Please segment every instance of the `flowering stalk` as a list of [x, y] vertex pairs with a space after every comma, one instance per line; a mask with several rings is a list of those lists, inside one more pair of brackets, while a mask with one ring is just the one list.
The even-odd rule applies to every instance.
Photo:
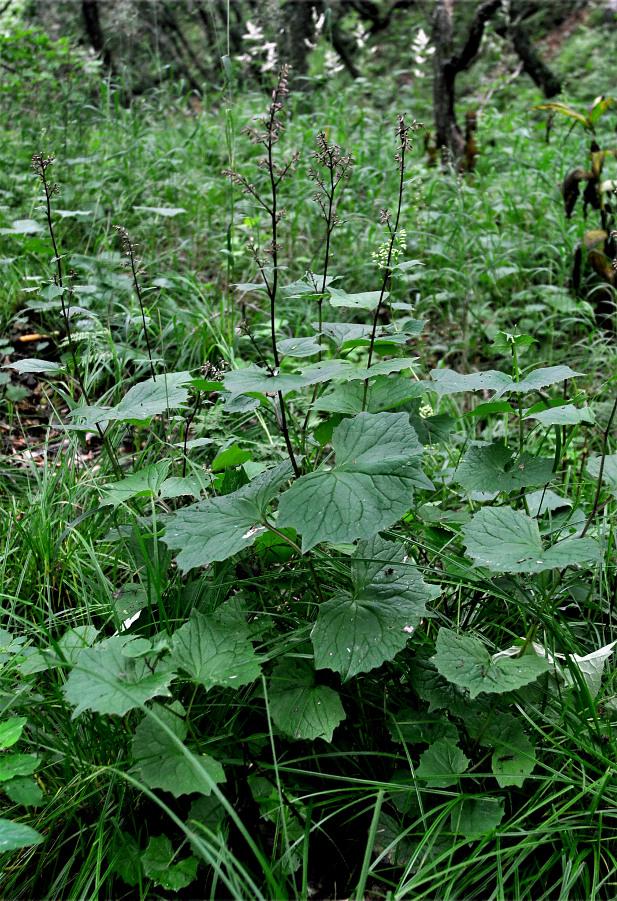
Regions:
[[[411, 133], [418, 127], [415, 121], [409, 126], [405, 125], [404, 116], [399, 114], [397, 118], [398, 123], [396, 133], [399, 143], [395, 158], [399, 171], [399, 184], [397, 208], [394, 225], [392, 225], [390, 212], [386, 209], [381, 210], [380, 222], [386, 225], [390, 236], [384, 252], [380, 251], [377, 256], [378, 264], [384, 271], [379, 299], [374, 312], [367, 365], [367, 369], [371, 368], [380, 308], [388, 286], [391, 280], [392, 272], [401, 248], [404, 244], [405, 232], [399, 228], [404, 188], [405, 162], [406, 153], [412, 149]], [[368, 390], [368, 378], [365, 383], [362, 409], [365, 409]]]
[[[284, 207], [279, 207], [278, 190], [282, 180], [292, 177], [300, 152], [293, 152], [291, 157], [279, 163], [274, 159], [274, 150], [285, 127], [283, 123], [284, 99], [289, 92], [288, 81], [289, 67], [284, 64], [272, 94], [270, 104], [261, 120], [262, 130], [252, 126], [246, 126], [242, 131], [253, 144], [265, 146], [265, 155], [258, 163], [259, 168], [265, 170], [268, 176], [268, 196], [264, 196], [260, 190], [244, 176], [230, 169], [224, 170], [224, 174], [241, 187], [243, 192], [252, 196], [270, 218], [271, 242], [264, 252], [272, 258], [272, 267], [269, 274], [266, 270], [266, 261], [260, 256], [254, 244], [250, 242], [249, 247], [264, 283], [270, 304], [270, 331], [275, 375], [280, 365], [275, 324], [275, 315], [278, 285], [278, 255], [280, 248], [278, 241], [278, 227], [286, 212]], [[300, 474], [291, 443], [283, 394], [277, 391], [279, 410], [277, 417], [295, 475]]]
[[152, 380], [156, 382], [156, 376], [153, 363], [153, 358], [148, 333], [146, 322], [145, 311], [138, 276], [145, 274], [145, 269], [141, 267], [141, 259], [137, 258], [136, 251], [140, 245], [131, 243], [127, 229], [122, 226], [113, 226], [120, 237], [125, 255], [128, 258], [124, 265], [131, 270], [132, 277], [140, 308], [149, 361]]
[[[309, 167], [309, 177], [316, 182], [320, 190], [316, 192], [313, 198], [318, 204], [323, 218], [326, 224], [324, 261], [322, 282], [318, 300], [318, 327], [319, 331], [318, 340], [320, 347], [322, 343], [322, 309], [323, 299], [327, 283], [327, 275], [330, 257], [330, 250], [331, 238], [333, 231], [340, 222], [335, 209], [335, 194], [339, 184], [346, 178], [350, 178], [354, 163], [352, 155], [344, 156], [341, 147], [336, 144], [330, 145], [325, 132], [319, 132], [317, 140], [318, 149], [312, 154], [317, 163], [317, 168]], [[325, 169], [328, 174], [325, 178], [321, 169]], [[321, 362], [322, 354], [320, 350], [319, 358]]]

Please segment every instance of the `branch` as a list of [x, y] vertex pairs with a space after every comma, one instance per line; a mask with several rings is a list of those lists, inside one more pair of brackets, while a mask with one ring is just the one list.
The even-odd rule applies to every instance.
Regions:
[[409, 9], [416, 5], [417, 0], [392, 0], [388, 9], [382, 16], [379, 6], [372, 0], [350, 0], [350, 5], [358, 13], [361, 18], [371, 22], [370, 34], [374, 35], [381, 31], [385, 30], [390, 24], [391, 19], [394, 13], [398, 9]]
[[501, 0], [483, 0], [476, 8], [465, 44], [461, 50], [450, 58], [446, 65], [452, 75], [455, 75], [469, 67], [477, 55], [481, 44], [485, 25], [501, 5]]

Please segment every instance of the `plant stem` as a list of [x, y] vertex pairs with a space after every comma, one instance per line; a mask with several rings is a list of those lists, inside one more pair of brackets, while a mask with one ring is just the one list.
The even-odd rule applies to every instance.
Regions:
[[[282, 532], [272, 525], [266, 520], [264, 519], [263, 523], [267, 529], [278, 536], [297, 552], [301, 558], [303, 555], [300, 546]], [[325, 600], [320, 585], [313, 562], [310, 558], [306, 559], [314, 581], [317, 595], [322, 604]]]
[[[46, 204], [46, 215], [49, 234], [53, 249], [57, 272], [54, 281], [62, 291], [60, 295], [61, 305], [73, 367], [74, 375], [87, 405], [90, 406], [90, 401], [84, 380], [81, 375], [72, 334], [70, 322], [70, 308], [65, 305], [62, 263], [56, 240], [51, 209], [51, 197], [60, 190], [56, 184], [50, 185], [46, 175], [46, 169], [53, 161], [52, 157], [45, 158], [43, 153], [33, 155], [33, 169], [39, 176], [43, 186]], [[107, 435], [102, 429], [99, 423], [96, 423], [96, 429], [109, 457], [116, 480], [122, 480], [122, 473], [115, 452]]]
[[[391, 279], [392, 271], [391, 266], [393, 252], [399, 226], [404, 189], [405, 161], [405, 155], [408, 148], [408, 133], [409, 129], [404, 126], [403, 118], [399, 116], [399, 127], [397, 133], [402, 138], [397, 159], [399, 166], [399, 184], [396, 215], [394, 227], [391, 227], [388, 219], [384, 217], [390, 232], [390, 238], [384, 276], [382, 283], [379, 299], [376, 305], [373, 319], [367, 365], [367, 369], [371, 368], [380, 308], [388, 285]], [[362, 408], [363, 412], [366, 406], [369, 378], [364, 381], [364, 391]]]

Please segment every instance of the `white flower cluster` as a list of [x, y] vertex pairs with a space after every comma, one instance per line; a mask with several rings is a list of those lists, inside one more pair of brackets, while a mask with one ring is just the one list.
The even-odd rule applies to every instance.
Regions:
[[305, 38], [304, 41], [305, 45], [311, 50], [316, 48], [319, 38], [322, 34], [325, 22], [325, 13], [318, 15], [314, 6], [312, 12], [312, 17], [314, 25], [314, 35], [315, 39], [312, 43], [309, 38]]
[[253, 64], [257, 65], [262, 73], [275, 70], [278, 64], [277, 47], [275, 42], [264, 40], [264, 33], [261, 27], [252, 23], [251, 21], [247, 21], [246, 26], [247, 30], [243, 37], [246, 48], [246, 52], [236, 57], [238, 61], [242, 63], [246, 66]]
[[415, 65], [413, 73], [416, 78], [421, 79], [427, 75], [424, 69], [427, 58], [434, 54], [435, 48], [429, 46], [430, 40], [429, 36], [425, 33], [424, 29], [420, 27], [412, 43], [411, 50]]
[[383, 243], [377, 251], [372, 252], [372, 258], [379, 269], [385, 268], [388, 263], [388, 255], [390, 254], [390, 267], [394, 267], [401, 253], [407, 249], [407, 233], [405, 229], [399, 229], [396, 234], [393, 246], [390, 252], [390, 242]]
[[419, 414], [420, 418], [425, 419], [433, 415], [434, 411], [430, 403], [426, 403], [419, 407]]

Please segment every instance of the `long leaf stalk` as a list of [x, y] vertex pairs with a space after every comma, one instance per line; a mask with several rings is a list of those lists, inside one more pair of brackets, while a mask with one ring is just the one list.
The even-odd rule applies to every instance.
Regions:
[[127, 229], [122, 226], [114, 226], [121, 240], [125, 256], [128, 258], [126, 262], [127, 266], [130, 270], [140, 309], [142, 321], [143, 331], [146, 343], [152, 380], [156, 382], [156, 375], [153, 362], [153, 356], [150, 343], [140, 282], [139, 281], [139, 276], [145, 274], [145, 270], [141, 265], [142, 261], [135, 255], [139, 245], [131, 242]]

